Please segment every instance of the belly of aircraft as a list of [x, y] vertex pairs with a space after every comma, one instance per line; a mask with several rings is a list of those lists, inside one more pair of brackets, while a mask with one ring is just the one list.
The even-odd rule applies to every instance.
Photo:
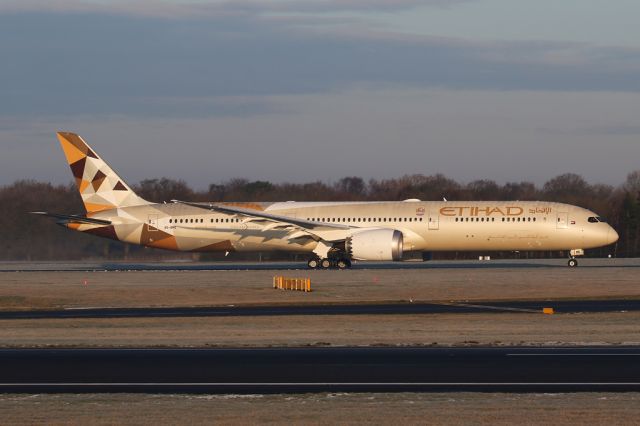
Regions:
[[201, 252], [222, 251], [248, 252], [281, 250], [295, 252], [311, 252], [317, 243], [310, 239], [304, 239], [288, 240], [288, 232], [278, 231], [265, 231], [246, 229], [213, 230], [183, 229], [175, 232], [176, 241], [180, 250]]

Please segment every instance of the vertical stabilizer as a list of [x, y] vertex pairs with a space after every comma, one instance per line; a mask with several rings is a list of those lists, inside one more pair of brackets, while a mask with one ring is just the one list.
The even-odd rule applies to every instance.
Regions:
[[149, 204], [148, 202], [136, 195], [134, 191], [96, 154], [80, 136], [74, 133], [58, 132], [57, 135], [75, 180], [87, 213], [92, 213], [115, 208]]

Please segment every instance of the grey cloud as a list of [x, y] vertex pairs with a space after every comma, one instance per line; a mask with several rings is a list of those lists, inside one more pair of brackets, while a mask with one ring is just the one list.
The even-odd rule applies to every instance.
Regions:
[[475, 0], [313, 0], [299, 1], [295, 0], [289, 1], [265, 1], [248, 0], [244, 1], [228, 1], [211, 7], [221, 10], [248, 10], [263, 13], [271, 12], [298, 13], [324, 13], [347, 12], [353, 11], [360, 12], [365, 11], [388, 12], [409, 9], [413, 9], [419, 7], [432, 7], [445, 8], [452, 7], [461, 3], [467, 3]]
[[462, 3], [466, 3], [479, 0], [306, 0], [302, 1], [294, 0], [285, 1], [281, 0], [242, 0], [198, 2], [178, 2], [145, 0], [114, 1], [102, 3], [83, 0], [32, 0], [28, 1], [6, 1], [0, 4], [0, 13], [23, 12], [95, 13], [105, 13], [149, 17], [201, 17], [205, 15], [210, 17], [236, 15], [259, 15], [275, 13], [329, 13], [352, 12], [393, 12], [421, 7], [450, 8]]
[[571, 127], [539, 127], [535, 129], [537, 133], [544, 135], [559, 136], [635, 136], [640, 135], [640, 125], [619, 123], [615, 124], [606, 124], [589, 126]]
[[633, 136], [640, 135], [640, 125], [624, 124], [615, 124], [611, 125], [592, 126], [584, 128], [583, 131], [584, 134], [596, 135], [611, 136]]
[[[0, 72], [0, 115], [46, 115], [113, 114], [137, 116], [189, 116], [248, 115], [273, 112], [275, 107], [259, 98], [271, 95], [318, 93], [343, 90], [360, 85], [495, 90], [628, 91], [640, 91], [640, 81], [637, 77], [640, 52], [632, 49], [611, 49], [563, 43], [474, 43], [458, 40], [378, 34], [323, 34], [300, 31], [271, 22], [240, 17], [193, 19], [182, 18], [166, 19], [100, 14], [60, 14], [19, 13], [0, 15], [0, 54], [4, 60]], [[581, 59], [561, 62], [549, 60], [557, 51], [572, 52]]]
[[640, 125], [620, 125], [618, 126], [608, 126], [590, 129], [592, 134], [606, 135], [625, 136], [633, 136], [640, 135]]

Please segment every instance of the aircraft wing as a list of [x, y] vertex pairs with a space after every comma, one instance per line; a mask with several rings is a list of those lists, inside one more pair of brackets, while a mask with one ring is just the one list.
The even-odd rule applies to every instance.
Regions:
[[106, 220], [89, 218], [87, 217], [76, 215], [68, 215], [55, 213], [43, 212], [30, 212], [28, 213], [51, 217], [72, 222], [100, 225], [109, 225], [113, 222]]
[[337, 241], [345, 239], [347, 235], [347, 231], [351, 229], [350, 226], [332, 223], [321, 223], [280, 215], [268, 213], [252, 209], [209, 203], [195, 203], [176, 200], [171, 200], [173, 202], [227, 214], [236, 214], [273, 223], [273, 225], [267, 225], [268, 230], [282, 226], [296, 228], [305, 233], [317, 237], [313, 239], [322, 239], [328, 241]]

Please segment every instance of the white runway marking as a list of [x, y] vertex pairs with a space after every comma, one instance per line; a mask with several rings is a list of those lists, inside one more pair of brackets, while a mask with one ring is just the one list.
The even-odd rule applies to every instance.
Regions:
[[552, 353], [524, 353], [526, 354], [518, 353], [509, 353], [505, 356], [616, 356], [614, 357], [621, 356], [640, 356], [640, 354], [624, 353], [615, 354], [601, 353]]

